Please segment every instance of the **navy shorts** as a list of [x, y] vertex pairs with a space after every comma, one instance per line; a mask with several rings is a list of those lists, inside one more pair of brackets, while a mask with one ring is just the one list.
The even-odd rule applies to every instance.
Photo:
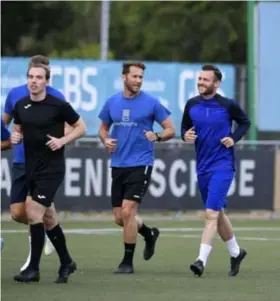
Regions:
[[121, 207], [124, 199], [134, 201], [140, 204], [148, 188], [151, 177], [152, 170], [152, 166], [137, 166], [135, 167], [130, 167], [122, 168], [112, 167], [112, 182], [111, 193], [112, 207]]
[[234, 171], [217, 171], [215, 172], [211, 172], [204, 174], [198, 176], [198, 184], [201, 196], [204, 203], [205, 209], [210, 209], [216, 211], [220, 211], [227, 206], [226, 197], [234, 177]]
[[21, 163], [13, 163], [12, 168], [12, 180], [11, 191], [10, 196], [11, 194], [10, 202], [11, 204], [25, 202], [28, 192], [27, 181], [25, 171], [25, 164]]

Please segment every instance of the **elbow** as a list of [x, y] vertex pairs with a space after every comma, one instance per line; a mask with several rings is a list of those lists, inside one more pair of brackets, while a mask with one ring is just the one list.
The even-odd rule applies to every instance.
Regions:
[[86, 135], [87, 131], [87, 127], [85, 123], [83, 123], [82, 132], [82, 136]]

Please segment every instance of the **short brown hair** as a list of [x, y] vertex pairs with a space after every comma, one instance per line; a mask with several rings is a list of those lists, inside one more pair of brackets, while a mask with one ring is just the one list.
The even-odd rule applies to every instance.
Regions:
[[124, 62], [123, 65], [122, 74], [128, 74], [130, 71], [130, 67], [134, 66], [135, 67], [141, 68], [144, 72], [146, 68], [146, 67], [144, 63], [138, 62]]
[[215, 76], [215, 79], [219, 81], [222, 81], [222, 74], [220, 70], [215, 66], [211, 65], [203, 65], [202, 70], [205, 71], [213, 71]]
[[49, 63], [49, 58], [47, 56], [39, 55], [35, 55], [31, 57], [29, 64], [42, 64], [48, 66], [49, 66], [50, 62]]
[[27, 77], [28, 77], [30, 69], [33, 68], [41, 68], [45, 70], [46, 74], [46, 79], [49, 80], [50, 78], [50, 69], [47, 65], [43, 64], [40, 64], [30, 63], [28, 67], [27, 73]]

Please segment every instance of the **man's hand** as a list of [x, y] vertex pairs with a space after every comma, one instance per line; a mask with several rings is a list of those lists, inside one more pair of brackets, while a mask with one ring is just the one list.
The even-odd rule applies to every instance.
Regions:
[[104, 141], [104, 145], [109, 152], [114, 152], [116, 150], [117, 144], [116, 145], [117, 139], [107, 138], [105, 138]]
[[186, 132], [184, 136], [184, 140], [187, 142], [194, 143], [197, 137], [197, 135], [196, 135], [194, 127], [193, 127], [187, 131]]
[[59, 138], [54, 137], [49, 135], [46, 136], [50, 139], [46, 144], [52, 151], [55, 151], [60, 149], [65, 145], [63, 137]]
[[149, 141], [154, 142], [157, 140], [157, 135], [152, 131], [148, 131], [144, 130], [144, 133], [146, 137]]
[[16, 144], [20, 143], [23, 137], [22, 134], [16, 131], [14, 131], [11, 136], [11, 142], [12, 144]]
[[234, 140], [230, 137], [223, 137], [225, 138], [221, 139], [221, 143], [227, 148], [231, 148], [230, 147], [234, 146]]

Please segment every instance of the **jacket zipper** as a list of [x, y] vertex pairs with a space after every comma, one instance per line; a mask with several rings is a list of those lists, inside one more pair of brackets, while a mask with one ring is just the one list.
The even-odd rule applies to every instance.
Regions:
[[209, 108], [207, 108], [206, 111], [206, 116], [209, 117]]

